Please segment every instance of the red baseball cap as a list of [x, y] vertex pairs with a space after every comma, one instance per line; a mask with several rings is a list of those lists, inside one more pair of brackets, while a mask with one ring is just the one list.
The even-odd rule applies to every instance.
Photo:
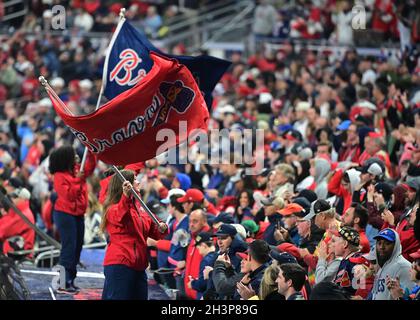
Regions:
[[299, 251], [297, 247], [294, 245], [290, 243], [283, 243], [279, 245], [278, 244], [277, 249], [281, 252], [287, 252], [294, 256], [295, 258], [300, 259], [301, 259], [301, 256]]
[[420, 249], [419, 249], [415, 252], [410, 254], [409, 256], [413, 258], [414, 259], [420, 259]]
[[245, 252], [237, 252], [236, 255], [242, 260], [248, 260], [248, 254]]
[[187, 201], [195, 202], [199, 202], [203, 201], [204, 197], [204, 195], [200, 190], [196, 189], [188, 189], [185, 195], [177, 199], [178, 202], [180, 203], [189, 202]]
[[305, 215], [305, 211], [303, 207], [296, 203], [290, 203], [284, 208], [280, 210], [277, 212], [284, 216], [290, 216], [290, 215], [302, 213], [303, 214], [302, 217]]
[[370, 138], [381, 138], [383, 137], [381, 133], [377, 132], [369, 132], [368, 135]]

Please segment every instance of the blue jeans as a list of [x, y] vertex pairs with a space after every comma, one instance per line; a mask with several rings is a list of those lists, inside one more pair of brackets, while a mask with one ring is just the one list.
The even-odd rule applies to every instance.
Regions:
[[77, 265], [79, 262], [84, 239], [84, 217], [80, 216], [76, 217], [66, 213], [54, 210], [53, 215], [54, 223], [58, 230], [60, 237], [62, 247], [60, 253], [59, 264], [65, 268], [66, 272], [66, 286], [68, 286], [75, 280], [77, 273]]
[[144, 271], [137, 271], [124, 265], [110, 265], [104, 267], [105, 282], [102, 297], [103, 300], [148, 300], [148, 286], [146, 272]]

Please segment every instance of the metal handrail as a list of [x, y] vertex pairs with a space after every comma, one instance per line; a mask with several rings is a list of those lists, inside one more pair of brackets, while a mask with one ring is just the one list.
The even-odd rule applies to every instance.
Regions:
[[[212, 17], [226, 13], [230, 12], [243, 6], [246, 4], [247, 6], [250, 1], [242, 1], [239, 3], [235, 3], [229, 6], [223, 7], [219, 9], [201, 14], [192, 16], [190, 18], [180, 22], [179, 23], [175, 23], [168, 26], [171, 33], [176, 33], [178, 29], [183, 29], [197, 23], [201, 21], [207, 21]], [[228, 19], [231, 20], [231, 17]]]
[[[235, 1], [231, 0], [227, 0], [223, 2], [218, 2], [215, 4], [211, 4], [198, 9], [198, 10], [194, 11], [199, 15], [202, 14], [204, 12], [208, 12], [214, 10], [219, 7], [223, 7], [230, 3], [232, 3]], [[185, 15], [174, 16], [173, 18], [168, 26], [178, 23], [183, 20], [185, 19]], [[185, 11], [183, 12], [188, 12], [192, 10], [190, 9], [184, 9]]]
[[[212, 36], [211, 38], [201, 45], [201, 48], [204, 48], [208, 43], [216, 40], [220, 38], [220, 36], [234, 29], [238, 28], [238, 24], [243, 25], [239, 23], [251, 12], [255, 9], [255, 4], [252, 2], [250, 2], [247, 7], [246, 7], [237, 15], [226, 25]], [[251, 18], [247, 20], [245, 26], [249, 24], [249, 21], [253, 22]]]
[[[34, 263], [36, 265], [38, 265], [38, 262], [42, 260], [50, 254], [49, 259], [50, 257], [50, 265], [54, 264], [53, 263], [53, 259], [54, 257], [59, 255], [60, 254], [60, 250], [56, 249], [52, 250], [50, 250], [43, 252], [36, 257]], [[85, 249], [91, 249], [96, 248], [103, 247], [107, 245], [107, 242], [100, 242], [98, 243], [94, 243], [85, 245], [84, 244], [82, 248]]]
[[[232, 19], [231, 17], [228, 17], [221, 19], [209, 24], [201, 26], [195, 28], [175, 35], [171, 35], [170, 37], [160, 40], [164, 47], [170, 47], [170, 45], [174, 43], [178, 43], [180, 41], [188, 38], [192, 36], [206, 32], [208, 32], [211, 30], [217, 30], [231, 21]], [[189, 50], [192, 51], [194, 50]]]
[[13, 5], [18, 4], [23, 4], [23, 9], [17, 12], [15, 12], [5, 15], [1, 18], [1, 22], [4, 22], [21, 16], [25, 15], [28, 11], [25, 1], [19, 0], [10, 0], [12, 1], [4, 2], [3, 3], [3, 8], [6, 8]]

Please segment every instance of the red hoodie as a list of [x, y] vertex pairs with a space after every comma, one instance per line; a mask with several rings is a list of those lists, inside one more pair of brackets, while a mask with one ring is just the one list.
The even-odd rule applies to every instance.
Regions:
[[[8, 214], [0, 218], [0, 241], [4, 243], [3, 251], [5, 254], [14, 250], [10, 246], [6, 241], [9, 237], [16, 236], [22, 236], [24, 239], [24, 250], [30, 250], [33, 248], [35, 239], [35, 231], [28, 226], [18, 214], [17, 215], [12, 208], [8, 210]], [[23, 200], [17, 204], [17, 208], [34, 224], [35, 222], [33, 214], [29, 206], [29, 200]]]
[[[195, 238], [198, 233], [192, 235], [192, 238], [187, 250], [186, 261], [184, 280], [184, 284], [186, 296], [192, 299], [197, 299], [197, 291], [192, 289], [188, 288], [189, 276], [191, 276], [195, 279], [199, 278], [200, 265], [202, 258], [198, 250], [195, 246]], [[210, 229], [209, 225], [205, 225], [200, 232], [208, 232]]]
[[391, 226], [385, 221], [381, 229], [390, 228], [395, 229], [399, 236], [402, 248], [402, 254], [404, 258], [411, 262], [415, 261], [409, 254], [416, 252], [420, 247], [420, 241], [415, 238], [414, 231], [413, 227], [409, 226], [408, 222], [408, 218], [406, 217], [396, 226]]
[[118, 204], [111, 205], [108, 209], [106, 217], [107, 221], [106, 228], [110, 238], [106, 251], [104, 261], [104, 266], [121, 264], [138, 271], [144, 271], [148, 265], [147, 238], [162, 239], [168, 233], [168, 229], [164, 234], [159, 232], [157, 226], [152, 220], [150, 216], [141, 208], [136, 208], [133, 200], [127, 197], [123, 194]]
[[[56, 172], [54, 175], [54, 189], [57, 193], [57, 199], [55, 203], [54, 209], [75, 216], [82, 216], [85, 214], [88, 203], [88, 198], [86, 178], [92, 174], [96, 166], [96, 157], [89, 152], [87, 158], [85, 166], [85, 174], [83, 178], [78, 178], [71, 172]], [[74, 172], [77, 172], [77, 166]]]
[[341, 180], [343, 176], [343, 171], [339, 169], [338, 169], [332, 177], [328, 184], [328, 192], [332, 193], [338, 196], [338, 197], [342, 197], [344, 202], [343, 213], [350, 207], [352, 200], [352, 193], [351, 193], [345, 188], [341, 185]]

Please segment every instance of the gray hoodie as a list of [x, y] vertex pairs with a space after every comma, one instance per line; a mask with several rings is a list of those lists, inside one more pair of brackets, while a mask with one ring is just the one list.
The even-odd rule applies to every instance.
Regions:
[[[395, 234], [396, 240], [393, 252], [390, 258], [377, 272], [374, 281], [373, 287], [371, 292], [372, 294], [372, 300], [392, 300], [390, 293], [386, 285], [386, 277], [387, 275], [394, 279], [397, 277], [399, 278], [402, 289], [405, 290], [406, 288], [411, 292], [415, 284], [410, 279], [410, 270], [411, 266], [410, 262], [401, 255], [402, 249], [398, 233], [392, 230]], [[378, 258], [377, 251], [376, 252], [376, 258]]]
[[347, 175], [348, 174], [350, 182], [351, 193], [353, 193], [356, 187], [360, 182], [360, 176], [361, 172], [356, 170], [356, 169], [353, 168], [346, 171]]
[[321, 158], [316, 158], [314, 162], [315, 170], [315, 174], [314, 179], [316, 183], [315, 193], [317, 194], [319, 200], [320, 199], [326, 199], [328, 194], [328, 183], [326, 179], [326, 177], [330, 171], [331, 170], [331, 166], [329, 162], [325, 159]]

